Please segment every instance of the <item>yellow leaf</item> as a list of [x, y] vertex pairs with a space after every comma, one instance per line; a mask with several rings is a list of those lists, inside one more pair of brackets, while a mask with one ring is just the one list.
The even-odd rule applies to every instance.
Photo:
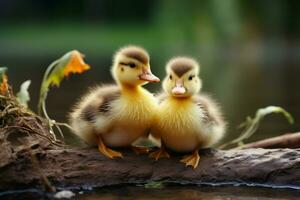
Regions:
[[0, 91], [1, 95], [6, 95], [8, 91], [8, 79], [7, 75], [3, 74], [2, 77], [2, 82], [0, 84]]
[[60, 83], [63, 79], [65, 77], [72, 73], [79, 73], [79, 74], [91, 68], [90, 67], [90, 66], [84, 62], [83, 57], [83, 56], [79, 51], [75, 50], [71, 51], [66, 54], [61, 58], [59, 60], [56, 66], [49, 75], [46, 81], [48, 87], [50, 85], [54, 85], [59, 86]]
[[[45, 102], [47, 95], [50, 86], [55, 86], [53, 85], [59, 86], [64, 77], [66, 77], [72, 73], [82, 73], [87, 70], [91, 67], [83, 61], [83, 56], [79, 51], [75, 50], [74, 50], [67, 53], [63, 56], [57, 60], [50, 64], [46, 71], [41, 85], [39, 101], [38, 106], [38, 110], [40, 114], [42, 109], [44, 106], [45, 107]], [[45, 108], [44, 109], [44, 114], [47, 115], [45, 109]]]
[[75, 50], [73, 51], [72, 52], [71, 57], [68, 64], [67, 65], [64, 70], [64, 75], [67, 76], [71, 73], [79, 73], [79, 74], [91, 68], [90, 67], [90, 66], [84, 62], [83, 58], [84, 56], [79, 52]]

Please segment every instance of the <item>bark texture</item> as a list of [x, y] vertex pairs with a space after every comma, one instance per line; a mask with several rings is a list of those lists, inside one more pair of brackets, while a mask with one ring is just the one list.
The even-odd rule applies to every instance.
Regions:
[[201, 159], [199, 165], [195, 170], [179, 162], [183, 155], [171, 155], [171, 159], [162, 159], [157, 162], [149, 159], [147, 155], [137, 155], [128, 150], [123, 150], [125, 158], [112, 160], [101, 155], [96, 148], [87, 148], [69, 147], [60, 142], [55, 140], [53, 134], [50, 134], [47, 122], [29, 111], [19, 106], [14, 98], [0, 96], [0, 105], [1, 111], [0, 122], [0, 190], [21, 188], [44, 187], [50, 191], [54, 191], [54, 187], [98, 187], [123, 184], [147, 183], [153, 181], [160, 181], [184, 184], [204, 184], [249, 183], [285, 186], [300, 187], [300, 149], [249, 149], [217, 150], [207, 149], [200, 152]]
[[[201, 151], [201, 160], [197, 169], [193, 169], [185, 166], [179, 162], [180, 156], [174, 155], [169, 159], [162, 159], [156, 162], [148, 158], [147, 155], [136, 155], [130, 151], [125, 151], [125, 158], [112, 160], [100, 155], [96, 149], [89, 148], [85, 149], [74, 148], [70, 149], [51, 149], [47, 150], [38, 148], [30, 152], [26, 151], [17, 153], [11, 161], [1, 165], [0, 170], [0, 189], [14, 189], [17, 187], [40, 187], [43, 183], [43, 176], [47, 177], [54, 186], [65, 187], [98, 187], [122, 184], [145, 183], [152, 181], [162, 181], [183, 184], [201, 184], [246, 183], [267, 184], [281, 186], [285, 186], [300, 187], [300, 149], [268, 149], [226, 150], [225, 151], [208, 149]], [[34, 166], [31, 155], [35, 155], [38, 161], [38, 166]]]

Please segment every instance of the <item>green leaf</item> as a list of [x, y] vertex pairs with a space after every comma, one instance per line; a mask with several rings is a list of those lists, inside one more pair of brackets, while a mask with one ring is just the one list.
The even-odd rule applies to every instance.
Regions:
[[47, 76], [45, 80], [45, 86], [49, 87], [50, 85], [54, 85], [59, 86], [62, 80], [71, 73], [81, 73], [90, 68], [88, 64], [85, 63], [83, 59], [83, 55], [78, 51], [76, 50], [72, 50], [64, 55], [59, 59], [56, 62], [55, 67], [50, 70], [50, 72]]
[[284, 109], [280, 107], [274, 106], [271, 106], [267, 107], [263, 109], [259, 109], [257, 115], [258, 115], [257, 117], [263, 118], [265, 116], [272, 113], [276, 113], [283, 114], [286, 119], [287, 119], [290, 124], [293, 124], [294, 122], [294, 120], [291, 114]]
[[235, 139], [220, 146], [220, 148], [223, 148], [229, 145], [234, 144], [238, 144], [236, 145], [241, 146], [244, 144], [244, 140], [245, 140], [251, 137], [257, 130], [261, 121], [265, 118], [264, 117], [270, 114], [275, 113], [283, 114], [283, 116], [287, 119], [290, 124], [294, 124], [294, 120], [291, 114], [282, 108], [277, 106], [269, 106], [267, 107], [258, 109], [256, 113], [254, 118], [248, 117], [250, 116], [247, 117], [245, 122], [244, 122], [238, 127], [240, 128], [244, 128], [244, 129], [238, 138]]
[[30, 96], [28, 90], [31, 83], [31, 80], [26, 80], [28, 81], [23, 82], [21, 86], [20, 85], [20, 90], [17, 94], [17, 99], [19, 103], [23, 105], [23, 106], [27, 108], [28, 107], [28, 103], [30, 99]]
[[6, 73], [7, 69], [7, 67], [0, 67], [0, 75], [3, 75], [1, 74]]
[[2, 83], [3, 79], [3, 75], [5, 75], [7, 71], [7, 67], [0, 67], [0, 83]]
[[47, 97], [47, 94], [49, 90], [49, 87], [54, 85], [59, 86], [61, 82], [64, 78], [65, 77], [72, 73], [81, 73], [89, 69], [90, 67], [89, 65], [85, 63], [83, 59], [83, 55], [78, 51], [74, 50], [67, 53], [57, 60], [50, 64], [50, 66], [46, 69], [41, 86], [38, 107], [38, 111], [40, 115], [43, 107], [44, 105], [44, 114], [47, 117], [45, 106], [45, 101]]
[[65, 55], [60, 58], [58, 63], [48, 76], [46, 80], [46, 84], [48, 88], [50, 85], [54, 85], [59, 86], [64, 77], [64, 72], [65, 68], [69, 62], [71, 58], [72, 53], [73, 51], [66, 53]]
[[154, 182], [150, 182], [144, 185], [145, 188], [150, 189], [162, 189], [164, 186], [163, 182], [159, 182], [153, 181]]

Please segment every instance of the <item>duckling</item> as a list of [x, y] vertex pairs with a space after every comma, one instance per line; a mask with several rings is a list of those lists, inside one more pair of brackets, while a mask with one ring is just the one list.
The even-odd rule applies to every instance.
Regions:
[[221, 139], [225, 132], [225, 124], [220, 109], [213, 99], [204, 94], [198, 94], [202, 86], [202, 82], [199, 76], [199, 65], [197, 61], [191, 58], [185, 57], [177, 57], [170, 60], [167, 64], [166, 69], [167, 75], [163, 82], [163, 92], [158, 96], [160, 103], [157, 121], [152, 128], [151, 133], [152, 137], [161, 141], [161, 146], [160, 150], [151, 153], [149, 157], [156, 159], [156, 160], [162, 157], [170, 157], [166, 149], [166, 148], [176, 152], [188, 153], [193, 152], [189, 155], [184, 156], [181, 161], [188, 166], [197, 167], [200, 159], [198, 151], [201, 148], [209, 147], [216, 143]]
[[[150, 59], [148, 53], [143, 48], [135, 46], [128, 46], [122, 48], [115, 53], [111, 70], [112, 75], [117, 84], [113, 85], [105, 85], [94, 88], [86, 95], [80, 101], [73, 110], [70, 115], [70, 124], [77, 135], [91, 145], [97, 145], [100, 152], [109, 158], [122, 157], [122, 153], [110, 148], [126, 147], [130, 146], [134, 141], [143, 136], [147, 137], [151, 125], [158, 105], [156, 98], [149, 92], [141, 86], [151, 82], [160, 82], [159, 78], [152, 74], [149, 63]], [[134, 148], [137, 153], [139, 149]], [[142, 153], [144, 149], [140, 149]]]

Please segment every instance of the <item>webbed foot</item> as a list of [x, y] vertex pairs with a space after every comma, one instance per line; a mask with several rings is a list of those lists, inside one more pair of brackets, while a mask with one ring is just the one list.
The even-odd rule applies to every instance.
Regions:
[[199, 155], [198, 150], [199, 149], [195, 150], [192, 154], [184, 156], [183, 159], [182, 159], [179, 161], [185, 163], [186, 166], [191, 166], [195, 169], [197, 167], [200, 160], [200, 156]]
[[121, 152], [116, 151], [109, 148], [105, 145], [100, 137], [99, 136], [98, 144], [98, 148], [99, 152], [100, 152], [104, 155], [112, 159], [115, 158], [123, 158], [123, 156]]
[[170, 158], [170, 156], [168, 152], [167, 152], [163, 146], [160, 148], [160, 149], [151, 153], [150, 153], [149, 157], [156, 160], [156, 161], [161, 158]]

